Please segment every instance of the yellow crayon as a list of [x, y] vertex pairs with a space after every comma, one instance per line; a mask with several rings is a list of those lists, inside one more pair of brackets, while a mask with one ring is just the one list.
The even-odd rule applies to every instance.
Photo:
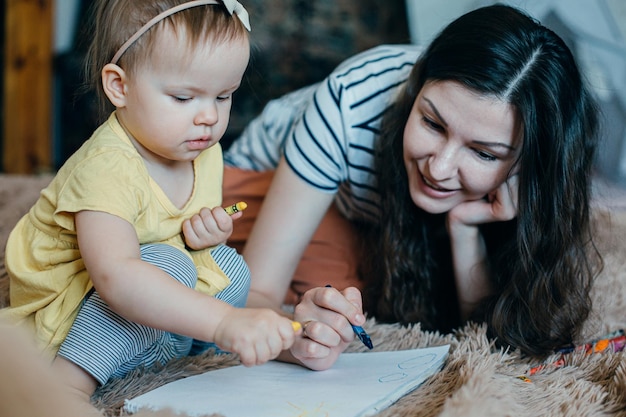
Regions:
[[227, 207], [223, 210], [225, 210], [227, 214], [232, 215], [247, 208], [247, 203], [243, 202], [237, 202], [237, 203]]
[[301, 323], [300, 323], [296, 321], [292, 321], [292, 325], [294, 332], [298, 332], [302, 327]]

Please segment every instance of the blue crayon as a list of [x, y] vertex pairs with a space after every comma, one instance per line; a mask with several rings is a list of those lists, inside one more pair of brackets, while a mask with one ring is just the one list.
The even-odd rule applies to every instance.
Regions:
[[[360, 326], [352, 325], [351, 323], [351, 326], [354, 332], [359, 339], [367, 348], [372, 349], [373, 349], [373, 344], [370, 337], [364, 329]], [[326, 287], [330, 288], [332, 286], [330, 285], [326, 285]]]
[[370, 349], [373, 349], [373, 344], [370, 337], [366, 332], [361, 326], [356, 326], [351, 324], [352, 327], [355, 333], [364, 345]]

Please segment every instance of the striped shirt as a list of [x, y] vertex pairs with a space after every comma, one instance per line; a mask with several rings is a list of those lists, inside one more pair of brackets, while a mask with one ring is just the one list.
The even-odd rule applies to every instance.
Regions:
[[282, 154], [291, 168], [297, 175], [312, 186], [322, 191], [336, 194], [336, 202], [339, 209], [348, 219], [371, 221], [377, 217], [380, 197], [377, 187], [375, 148], [379, 135], [382, 117], [407, 79], [421, 49], [414, 45], [384, 45], [363, 52], [342, 63], [333, 73], [320, 83], [294, 92], [268, 103], [260, 116], [251, 122], [247, 128], [225, 154], [225, 163], [242, 169], [261, 170], [275, 169]]

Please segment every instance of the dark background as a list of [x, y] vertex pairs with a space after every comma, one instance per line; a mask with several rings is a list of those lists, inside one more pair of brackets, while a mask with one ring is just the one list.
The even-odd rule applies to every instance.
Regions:
[[[230, 125], [221, 143], [226, 149], [252, 118], [260, 112], [267, 101], [295, 89], [321, 80], [342, 61], [356, 53], [377, 45], [387, 43], [410, 43], [404, 0], [241, 0], [250, 15], [252, 52], [250, 64], [241, 87], [235, 95]], [[56, 169], [89, 137], [96, 126], [94, 95], [83, 92], [82, 63], [90, 36], [87, 32], [89, 25], [89, 1], [82, 1], [73, 48], [69, 52], [56, 56], [54, 61], [55, 79], [55, 117], [57, 121], [54, 162]]]

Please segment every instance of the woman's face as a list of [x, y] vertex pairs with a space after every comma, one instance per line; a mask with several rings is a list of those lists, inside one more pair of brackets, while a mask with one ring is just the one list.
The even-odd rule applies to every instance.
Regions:
[[430, 81], [425, 84], [415, 101], [404, 130], [403, 151], [411, 198], [416, 205], [427, 212], [435, 214], [447, 212], [463, 202], [484, 198], [507, 180], [521, 148], [520, 129], [513, 106], [492, 96], [481, 96], [454, 81]]

